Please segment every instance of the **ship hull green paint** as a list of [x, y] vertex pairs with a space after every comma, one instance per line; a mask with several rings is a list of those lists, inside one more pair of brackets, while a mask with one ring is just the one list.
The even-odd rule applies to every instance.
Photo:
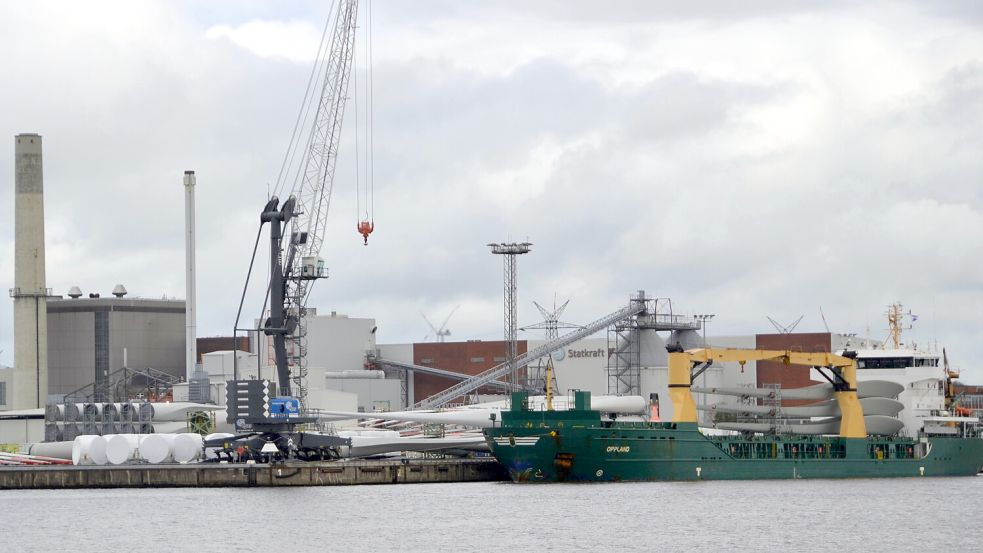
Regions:
[[951, 476], [976, 476], [983, 464], [983, 439], [976, 437], [932, 437], [922, 440], [899, 438], [842, 438], [835, 436], [799, 436], [711, 437], [703, 435], [694, 423], [650, 423], [602, 421], [598, 412], [589, 410], [549, 412], [519, 411], [503, 412], [502, 425], [485, 430], [486, 439], [493, 453], [514, 481], [664, 481]]

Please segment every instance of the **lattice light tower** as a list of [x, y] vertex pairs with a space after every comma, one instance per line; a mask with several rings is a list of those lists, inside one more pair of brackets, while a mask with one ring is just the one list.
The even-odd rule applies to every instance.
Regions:
[[518, 392], [521, 388], [516, 361], [517, 353], [517, 307], [516, 284], [516, 256], [530, 252], [532, 243], [527, 242], [521, 243], [492, 243], [488, 244], [493, 254], [504, 256], [504, 324], [506, 347], [506, 360], [509, 365], [511, 389]]

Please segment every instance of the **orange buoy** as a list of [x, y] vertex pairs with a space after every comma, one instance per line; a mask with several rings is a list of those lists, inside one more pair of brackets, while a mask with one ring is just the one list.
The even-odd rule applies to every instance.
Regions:
[[358, 223], [357, 228], [358, 232], [363, 236], [364, 241], [364, 245], [367, 245], [368, 236], [373, 232], [374, 228], [374, 222], [364, 220]]

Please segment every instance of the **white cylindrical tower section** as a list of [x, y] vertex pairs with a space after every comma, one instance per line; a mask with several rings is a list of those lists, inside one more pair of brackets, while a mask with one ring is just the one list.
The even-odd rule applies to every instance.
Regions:
[[42, 153], [42, 140], [39, 134], [20, 134], [15, 137], [15, 280], [11, 295], [14, 299], [14, 327], [15, 355], [11, 405], [13, 409], [45, 408], [48, 393], [47, 334]]
[[195, 189], [196, 181], [195, 172], [190, 170], [184, 172], [185, 202], [185, 218], [186, 226], [185, 230], [186, 246], [186, 379], [190, 381], [196, 367], [196, 302], [195, 271]]

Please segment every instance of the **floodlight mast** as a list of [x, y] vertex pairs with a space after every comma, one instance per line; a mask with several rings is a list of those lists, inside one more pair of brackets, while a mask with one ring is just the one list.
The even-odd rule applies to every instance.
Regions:
[[522, 389], [522, 383], [520, 382], [517, 361], [517, 285], [516, 256], [529, 253], [533, 244], [529, 242], [517, 243], [503, 243], [488, 243], [493, 254], [504, 256], [504, 336], [506, 343], [506, 360], [510, 368], [511, 391], [518, 391]]

